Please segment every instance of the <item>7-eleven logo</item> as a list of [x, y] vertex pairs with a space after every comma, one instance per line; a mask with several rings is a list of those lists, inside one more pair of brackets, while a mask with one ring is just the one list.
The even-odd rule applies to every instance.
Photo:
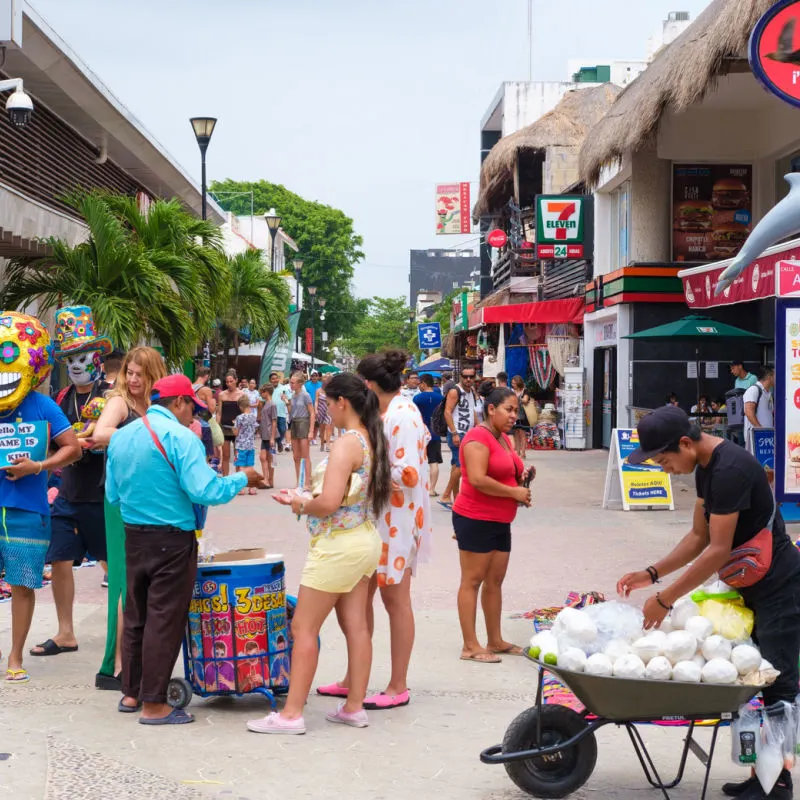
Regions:
[[579, 233], [580, 200], [558, 201], [544, 200], [541, 205], [542, 218], [544, 230], [544, 238], [548, 240], [563, 241], [577, 240]]

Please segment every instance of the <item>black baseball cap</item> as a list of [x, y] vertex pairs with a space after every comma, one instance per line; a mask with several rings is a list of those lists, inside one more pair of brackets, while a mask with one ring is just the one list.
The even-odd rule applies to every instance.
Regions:
[[730, 367], [739, 366], [743, 366], [743, 361], [739, 360], [734, 360], [730, 362]]
[[642, 418], [637, 427], [639, 439], [639, 447], [628, 456], [628, 462], [636, 466], [662, 453], [684, 436], [688, 436], [691, 429], [691, 423], [686, 413], [681, 408], [669, 405], [659, 408]]

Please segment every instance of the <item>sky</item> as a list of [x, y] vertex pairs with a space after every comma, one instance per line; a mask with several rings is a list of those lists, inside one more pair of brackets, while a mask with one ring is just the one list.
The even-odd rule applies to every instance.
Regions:
[[[354, 292], [359, 296], [408, 296], [409, 250], [465, 246], [477, 249], [476, 236], [435, 236], [434, 185], [438, 182], [472, 181], [473, 203], [477, 198], [480, 157], [480, 122], [503, 81], [528, 79], [527, 0], [253, 0], [102, 0], [32, 0], [32, 5], [199, 184], [199, 153], [188, 119], [192, 116], [216, 116], [219, 120], [207, 153], [208, 179], [265, 180], [282, 184], [305, 198], [337, 207], [353, 218], [356, 232], [364, 237], [365, 260], [356, 267]], [[644, 58], [647, 40], [670, 11], [687, 10], [695, 18], [709, 0], [564, 0], [557, 2], [533, 1], [533, 80], [566, 80], [569, 58]]]

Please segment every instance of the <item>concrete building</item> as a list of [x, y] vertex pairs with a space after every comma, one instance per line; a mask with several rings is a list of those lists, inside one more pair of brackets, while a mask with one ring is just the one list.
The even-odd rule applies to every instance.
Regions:
[[418, 292], [414, 307], [416, 311], [417, 318], [421, 319], [427, 316], [426, 312], [434, 308], [443, 301], [443, 295], [441, 291], [429, 291], [425, 290]]
[[476, 253], [472, 250], [440, 249], [410, 250], [409, 293], [409, 305], [415, 308], [420, 292], [439, 292], [444, 298], [455, 289], [471, 284], [477, 277], [480, 261]]

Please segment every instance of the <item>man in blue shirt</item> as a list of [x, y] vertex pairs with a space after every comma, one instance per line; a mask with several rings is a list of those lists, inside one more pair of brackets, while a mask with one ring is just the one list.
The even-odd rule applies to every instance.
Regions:
[[756, 375], [747, 371], [744, 367], [742, 361], [738, 360], [731, 362], [730, 373], [735, 379], [734, 388], [739, 389], [746, 390], [757, 383], [758, 379]]
[[125, 527], [126, 543], [127, 592], [122, 643], [122, 686], [124, 696], [117, 709], [122, 712], [134, 712], [142, 708], [141, 725], [180, 724], [194, 721], [194, 716], [166, 704], [167, 688], [180, 649], [196, 576], [197, 558], [197, 530], [202, 526], [193, 506], [221, 505], [233, 499], [242, 488], [258, 486], [262, 478], [252, 467], [222, 478], [207, 464], [201, 440], [188, 429], [196, 412], [206, 408], [196, 395], [187, 376], [174, 374], [155, 382], [147, 415], [117, 431], [109, 444], [106, 477], [106, 492], [109, 502], [120, 506]]
[[317, 391], [322, 387], [322, 383], [320, 379], [320, 374], [315, 370], [311, 372], [310, 380], [306, 381], [304, 388], [311, 398], [312, 404], [315, 404]]
[[427, 447], [427, 455], [430, 471], [429, 494], [432, 498], [438, 496], [436, 489], [439, 473], [439, 465], [443, 461], [441, 453], [441, 438], [431, 429], [431, 419], [434, 411], [444, 400], [442, 394], [434, 390], [434, 384], [433, 377], [429, 374], [424, 374], [419, 377], [419, 393], [412, 399], [420, 411], [423, 420], [430, 434], [430, 441]]

